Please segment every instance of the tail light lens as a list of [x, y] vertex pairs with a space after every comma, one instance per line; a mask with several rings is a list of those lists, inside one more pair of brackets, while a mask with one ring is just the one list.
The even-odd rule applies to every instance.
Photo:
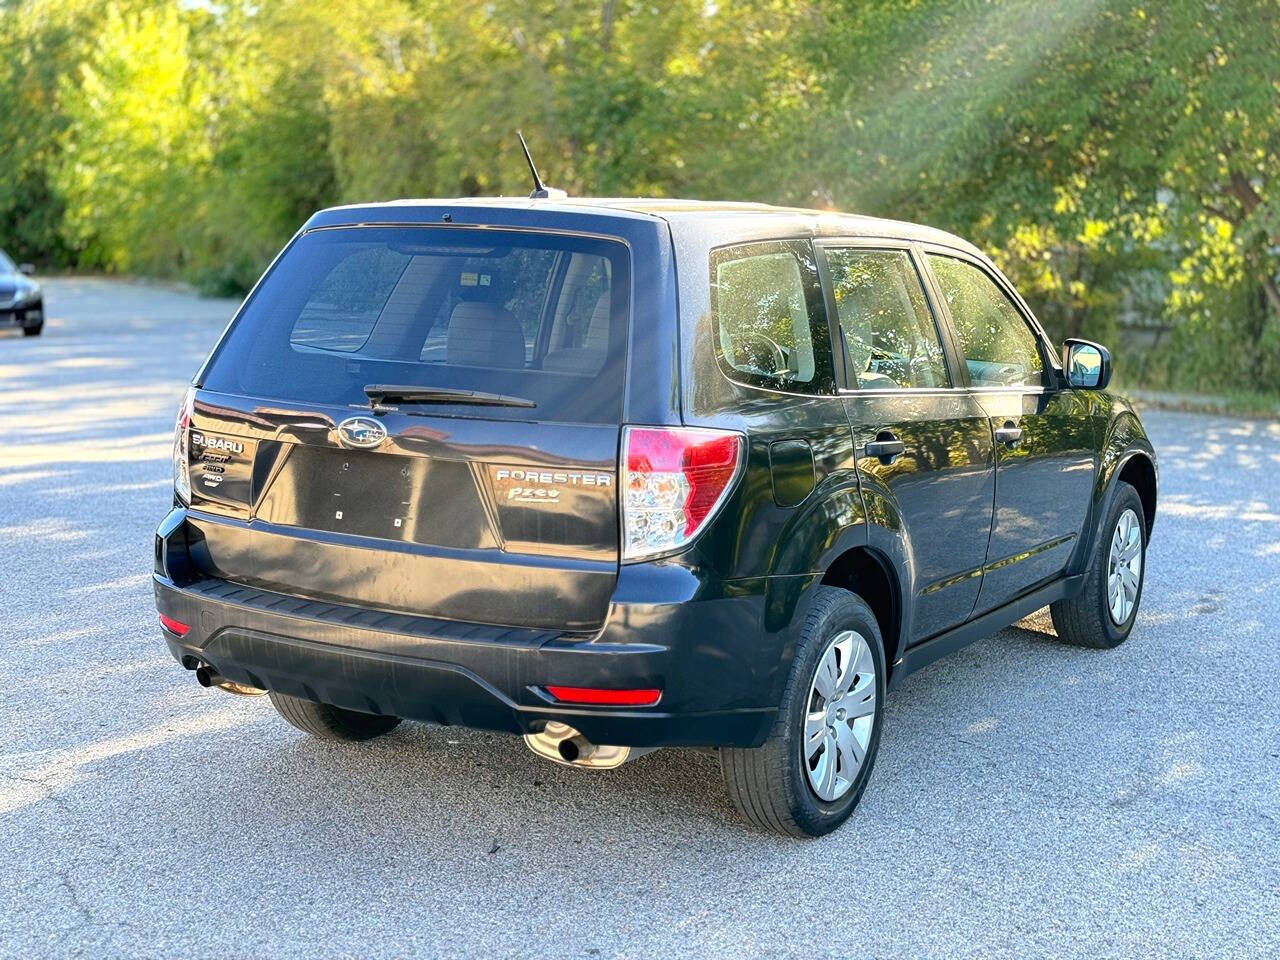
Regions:
[[623, 560], [637, 560], [671, 552], [689, 543], [724, 501], [742, 467], [744, 439], [740, 433], [697, 428], [626, 427], [623, 436]]
[[183, 400], [176, 420], [172, 454], [174, 473], [174, 487], [177, 497], [185, 504], [189, 504], [191, 495], [189, 465], [189, 435], [194, 403], [194, 388], [189, 388]]

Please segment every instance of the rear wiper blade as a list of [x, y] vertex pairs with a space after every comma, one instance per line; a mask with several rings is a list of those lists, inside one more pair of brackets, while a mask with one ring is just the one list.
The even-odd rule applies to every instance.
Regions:
[[531, 408], [536, 406], [534, 401], [516, 396], [444, 387], [430, 387], [406, 385], [369, 384], [362, 389], [375, 407], [390, 403], [461, 404]]

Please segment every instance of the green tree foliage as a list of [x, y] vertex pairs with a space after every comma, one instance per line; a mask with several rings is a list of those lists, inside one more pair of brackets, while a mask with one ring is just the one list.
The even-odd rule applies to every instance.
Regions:
[[97, 27], [97, 41], [77, 68], [59, 79], [60, 108], [67, 122], [59, 137], [60, 159], [52, 178], [65, 202], [64, 231], [71, 246], [79, 251], [82, 264], [124, 270], [162, 271], [171, 266], [181, 269], [191, 263], [195, 232], [192, 198], [207, 195], [210, 145], [201, 124], [210, 90], [205, 69], [191, 59], [191, 28], [174, 6], [126, 10], [108, 4]]
[[12, 8], [0, 1], [0, 241], [16, 258], [58, 263], [75, 261], [75, 252], [69, 249], [63, 236], [64, 199], [52, 181], [60, 161], [58, 144], [68, 122], [59, 107], [60, 77], [74, 69], [86, 53], [99, 11], [85, 3], [48, 0]]
[[1280, 301], [1274, 280], [1280, 270], [1276, 180], [1280, 161], [1280, 5], [1273, 0], [1145, 2], [1141, 0], [960, 0], [918, 0], [912, 4], [854, 0], [829, 10], [818, 44], [829, 108], [809, 190], [824, 202], [947, 225], [987, 247], [1032, 298], [1053, 333], [1108, 336], [1124, 311], [1168, 319], [1183, 349], [1165, 351], [1147, 374], [1202, 387], [1240, 383], [1280, 390], [1275, 358], [1280, 341]]
[[579, 194], [727, 197], [846, 209], [934, 223], [975, 239], [1014, 277], [1054, 334], [1114, 339], [1119, 326], [1141, 320], [1158, 329], [1157, 349], [1131, 353], [1120, 368], [1162, 385], [1280, 391], [1280, 70], [1280, 4], [1275, 0], [668, 0], [289, 0], [192, 3], [175, 0], [0, 0], [0, 241], [18, 255], [52, 264], [184, 276], [213, 291], [243, 290], [304, 217], [322, 205], [406, 196], [524, 193], [528, 183], [512, 130], [523, 128], [547, 180]]

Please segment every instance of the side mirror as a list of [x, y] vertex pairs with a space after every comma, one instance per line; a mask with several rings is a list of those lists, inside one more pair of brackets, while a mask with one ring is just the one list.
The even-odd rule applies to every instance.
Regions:
[[33, 264], [29, 263], [23, 263], [18, 265], [18, 269], [21, 274], [29, 276], [35, 274], [35, 268]]
[[1110, 355], [1106, 348], [1093, 342], [1077, 339], [1067, 339], [1063, 346], [1063, 367], [1072, 388], [1094, 390], [1102, 390], [1106, 388], [1111, 378], [1112, 370]]

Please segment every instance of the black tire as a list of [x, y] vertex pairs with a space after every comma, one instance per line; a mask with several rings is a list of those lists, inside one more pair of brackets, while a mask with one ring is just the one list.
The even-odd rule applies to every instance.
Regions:
[[31, 326], [23, 327], [22, 330], [24, 336], [37, 336], [41, 334], [44, 326], [43, 322]]
[[[1092, 563], [1086, 575], [1081, 592], [1075, 597], [1058, 601], [1050, 605], [1050, 612], [1058, 637], [1062, 642], [1077, 646], [1099, 649], [1115, 648], [1128, 637], [1136, 620], [1141, 601], [1143, 584], [1145, 579], [1147, 538], [1146, 523], [1140, 496], [1130, 484], [1119, 481], [1111, 505], [1095, 532]], [[1109, 586], [1111, 542], [1121, 518], [1127, 511], [1132, 511], [1136, 518], [1140, 533], [1139, 555], [1141, 562], [1137, 578], [1137, 590], [1132, 609], [1123, 622], [1117, 624], [1112, 616], [1109, 605]]]
[[400, 723], [400, 718], [362, 713], [269, 691], [269, 699], [282, 718], [304, 732], [322, 739], [344, 741], [364, 741], [388, 733]]
[[[722, 773], [729, 795], [742, 816], [757, 828], [795, 837], [817, 837], [835, 830], [853, 813], [870, 777], [880, 739], [885, 691], [885, 667], [882, 637], [873, 612], [861, 598], [841, 588], [819, 587], [807, 613], [775, 724], [764, 744], [755, 749], [723, 748], [720, 752]], [[832, 639], [845, 630], [855, 630], [866, 639], [875, 667], [875, 704], [870, 736], [862, 764], [847, 792], [832, 802], [822, 800], [813, 790], [800, 752], [811, 689], [822, 657]]]

